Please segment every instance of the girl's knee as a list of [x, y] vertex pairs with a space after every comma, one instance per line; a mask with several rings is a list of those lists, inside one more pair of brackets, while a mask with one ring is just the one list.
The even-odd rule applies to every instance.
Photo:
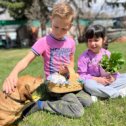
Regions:
[[[93, 95], [97, 94], [98, 91], [99, 93], [99, 89], [103, 86], [99, 84], [95, 81], [93, 80], [87, 80], [84, 86], [84, 88], [89, 94]], [[92, 104], [92, 103], [91, 102], [91, 104]], [[89, 103], [89, 105], [90, 105], [90, 104]]]
[[89, 79], [87, 80], [86, 80], [84, 85], [91, 85], [93, 83], [97, 83], [93, 80]]
[[92, 80], [86, 80], [84, 86], [85, 89], [93, 89], [97, 86], [94, 85], [96, 85], [96, 81]]

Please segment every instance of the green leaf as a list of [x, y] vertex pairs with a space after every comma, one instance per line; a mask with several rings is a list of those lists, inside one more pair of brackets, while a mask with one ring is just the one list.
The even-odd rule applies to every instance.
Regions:
[[107, 55], [104, 55], [100, 63], [100, 64], [103, 68], [104, 70], [111, 73], [115, 73], [116, 72], [122, 68], [121, 66], [125, 63], [125, 61], [122, 57], [122, 54], [118, 52], [115, 52], [111, 53], [110, 59]]

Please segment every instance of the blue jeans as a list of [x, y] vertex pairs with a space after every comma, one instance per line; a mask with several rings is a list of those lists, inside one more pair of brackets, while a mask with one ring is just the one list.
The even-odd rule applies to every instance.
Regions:
[[126, 73], [124, 74], [120, 74], [118, 78], [113, 82], [109, 85], [106, 86], [96, 82], [95, 80], [91, 80], [90, 78], [90, 80], [86, 80], [84, 86], [85, 90], [89, 93], [94, 96], [105, 98], [114, 98], [119, 96], [119, 90], [125, 88], [126, 86]]

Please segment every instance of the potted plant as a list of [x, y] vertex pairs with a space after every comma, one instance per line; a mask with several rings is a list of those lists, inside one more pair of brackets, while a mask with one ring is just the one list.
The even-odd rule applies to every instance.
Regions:
[[102, 76], [106, 76], [114, 74], [118, 72], [122, 67], [122, 66], [125, 62], [122, 56], [122, 53], [116, 52], [111, 53], [111, 56], [109, 57], [106, 55], [104, 55], [100, 63], [101, 68], [100, 66], [101, 77]]

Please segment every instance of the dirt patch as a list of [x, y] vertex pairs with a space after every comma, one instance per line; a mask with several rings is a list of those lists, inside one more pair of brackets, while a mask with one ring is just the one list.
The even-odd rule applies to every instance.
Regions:
[[113, 41], [116, 42], [126, 42], [126, 36], [121, 36], [123, 37], [120, 37]]

